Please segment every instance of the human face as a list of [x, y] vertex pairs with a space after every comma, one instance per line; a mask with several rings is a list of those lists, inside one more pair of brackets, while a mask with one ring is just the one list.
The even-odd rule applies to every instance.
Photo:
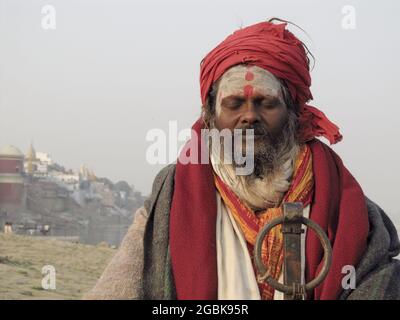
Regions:
[[254, 128], [255, 140], [260, 135], [265, 135], [265, 130], [273, 136], [279, 133], [282, 128], [287, 117], [287, 108], [283, 98], [281, 83], [272, 73], [257, 66], [237, 65], [226, 71], [220, 80], [217, 93], [216, 108], [215, 125], [217, 129], [221, 130], [226, 128], [231, 130], [240, 129]]

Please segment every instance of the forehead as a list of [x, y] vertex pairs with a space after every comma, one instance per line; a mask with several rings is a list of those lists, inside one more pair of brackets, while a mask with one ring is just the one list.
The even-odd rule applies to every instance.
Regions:
[[237, 65], [227, 70], [220, 79], [219, 87], [218, 87], [221, 97], [234, 94], [242, 95], [247, 87], [250, 86], [259, 93], [267, 95], [279, 96], [281, 91], [281, 83], [272, 73], [262, 68], [257, 66]]

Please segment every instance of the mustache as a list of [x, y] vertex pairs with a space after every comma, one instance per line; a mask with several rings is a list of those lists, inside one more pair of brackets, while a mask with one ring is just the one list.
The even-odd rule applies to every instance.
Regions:
[[246, 130], [250, 129], [254, 130], [254, 135], [264, 136], [268, 137], [272, 137], [272, 135], [268, 128], [265, 124], [261, 123], [256, 123], [254, 124], [238, 128], [235, 128], [235, 130], [241, 130], [241, 134], [244, 135], [246, 134]]

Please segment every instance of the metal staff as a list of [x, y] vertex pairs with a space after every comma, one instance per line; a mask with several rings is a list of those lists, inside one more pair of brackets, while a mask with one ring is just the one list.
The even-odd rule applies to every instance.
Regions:
[[[332, 256], [332, 249], [328, 237], [320, 226], [311, 220], [303, 216], [303, 206], [301, 202], [288, 202], [283, 204], [283, 216], [273, 219], [263, 227], [257, 236], [254, 251], [255, 262], [259, 275], [258, 279], [267, 282], [270, 286], [279, 291], [284, 293], [284, 300], [302, 300], [306, 298], [306, 293], [321, 284], [327, 275], [331, 264]], [[302, 258], [301, 253], [301, 235], [304, 231], [302, 228], [302, 223], [315, 231], [323, 247], [324, 251], [323, 266], [317, 277], [305, 284], [302, 282], [301, 275]], [[284, 240], [284, 260], [283, 264], [284, 280], [283, 284], [280, 283], [271, 276], [268, 269], [262, 261], [261, 252], [262, 244], [264, 239], [270, 230], [279, 224], [282, 224], [282, 231]]]

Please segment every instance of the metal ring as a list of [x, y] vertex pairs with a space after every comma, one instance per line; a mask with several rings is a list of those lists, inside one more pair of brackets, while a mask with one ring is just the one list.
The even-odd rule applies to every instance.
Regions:
[[[277, 290], [286, 294], [293, 294], [293, 287], [280, 283], [269, 274], [267, 268], [261, 260], [261, 254], [262, 244], [265, 237], [270, 231], [274, 227], [284, 222], [284, 217], [282, 216], [272, 220], [262, 228], [257, 236], [254, 251], [255, 263], [262, 280], [266, 281], [270, 286]], [[317, 277], [304, 285], [306, 291], [310, 291], [319, 285], [320, 285], [327, 275], [332, 261], [332, 249], [328, 238], [321, 227], [310, 219], [303, 217], [299, 217], [298, 220], [303, 224], [314, 230], [320, 240], [324, 250], [323, 266]]]

